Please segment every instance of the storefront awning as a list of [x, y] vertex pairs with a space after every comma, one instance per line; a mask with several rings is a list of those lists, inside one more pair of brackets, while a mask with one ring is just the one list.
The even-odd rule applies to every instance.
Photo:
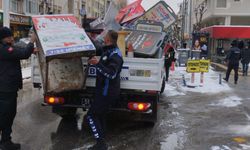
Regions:
[[210, 33], [210, 37], [216, 39], [250, 39], [250, 26], [212, 26], [210, 27], [209, 27], [201, 29], [201, 31]]

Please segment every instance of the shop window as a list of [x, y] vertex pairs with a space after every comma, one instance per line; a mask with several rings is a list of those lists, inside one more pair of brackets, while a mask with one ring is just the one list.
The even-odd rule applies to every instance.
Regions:
[[216, 7], [219, 8], [226, 8], [227, 6], [227, 0], [217, 0]]

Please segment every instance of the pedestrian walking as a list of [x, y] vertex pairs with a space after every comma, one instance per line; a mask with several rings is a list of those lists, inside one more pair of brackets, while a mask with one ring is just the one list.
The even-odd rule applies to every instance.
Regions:
[[226, 58], [227, 68], [226, 76], [227, 77], [223, 78], [226, 82], [228, 82], [231, 71], [234, 70], [234, 83], [237, 84], [238, 78], [238, 76], [239, 62], [241, 58], [241, 54], [240, 49], [236, 46], [238, 46], [238, 42], [235, 40], [233, 40], [231, 44], [232, 47], [229, 50], [228, 54]]
[[29, 43], [26, 48], [18, 48], [14, 46], [14, 40], [12, 31], [8, 27], [0, 28], [0, 129], [1, 133], [0, 150], [16, 150], [20, 149], [21, 145], [16, 143], [13, 143], [11, 139], [12, 127], [14, 119], [16, 115], [17, 103], [17, 93], [19, 89], [22, 89], [22, 78], [20, 60], [29, 58], [33, 52], [34, 48], [34, 43], [36, 39], [34, 34], [33, 34]]
[[166, 77], [166, 81], [168, 81], [169, 75], [169, 71], [171, 66], [174, 61], [175, 63], [176, 58], [175, 60], [175, 51], [173, 47], [171, 45], [165, 53], [165, 67]]
[[88, 112], [86, 118], [85, 118], [91, 128], [97, 143], [92, 147], [88, 149], [92, 150], [104, 150], [109, 149], [104, 139], [105, 135], [105, 117], [109, 108], [115, 103], [118, 98], [119, 100], [120, 92], [120, 73], [122, 68], [123, 62], [122, 55], [116, 43], [117, 43], [118, 35], [116, 31], [109, 30], [104, 38], [104, 42], [105, 46], [103, 48], [103, 52], [100, 59], [98, 61], [97, 57], [94, 57], [89, 60], [89, 64], [96, 66], [97, 73], [96, 82], [96, 86], [95, 99], [91, 105], [91, 107]]
[[248, 70], [250, 59], [250, 43], [249, 41], [247, 47], [242, 50], [241, 53], [242, 59], [241, 59], [243, 74], [243, 76], [247, 76], [248, 74]]

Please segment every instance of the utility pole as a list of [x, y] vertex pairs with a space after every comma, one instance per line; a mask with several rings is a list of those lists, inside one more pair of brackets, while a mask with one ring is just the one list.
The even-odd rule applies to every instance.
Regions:
[[3, 12], [3, 26], [8, 27], [10, 27], [10, 22], [9, 7], [10, 5], [8, 4], [10, 4], [9, 1], [10, 0], [2, 0]]
[[188, 1], [190, 2], [189, 9], [189, 37], [190, 35], [189, 40], [189, 44], [191, 48], [192, 43], [191, 39], [192, 35], [193, 30], [192, 32], [193, 26], [193, 22], [192, 24], [193, 20], [192, 21], [193, 17], [192, 19], [193, 14], [193, 0]]
[[181, 27], [182, 25], [181, 34], [181, 45], [182, 47], [185, 40], [184, 36], [185, 34], [186, 29], [185, 31], [186, 24], [186, 20], [187, 6], [187, 0], [183, 0], [182, 7], [182, 16], [181, 14], [182, 18], [181, 17], [182, 21], [182, 23]]

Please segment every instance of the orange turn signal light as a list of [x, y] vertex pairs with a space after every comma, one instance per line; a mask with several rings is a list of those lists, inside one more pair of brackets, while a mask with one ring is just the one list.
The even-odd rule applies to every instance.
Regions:
[[146, 103], [134, 102], [130, 102], [129, 104], [128, 102], [128, 107], [130, 110], [139, 111], [146, 111], [150, 108], [151, 104], [150, 103]]
[[59, 104], [63, 104], [64, 102], [64, 98], [62, 97], [56, 97], [50, 96], [46, 96], [45, 98], [45, 102], [48, 104], [52, 105]]

